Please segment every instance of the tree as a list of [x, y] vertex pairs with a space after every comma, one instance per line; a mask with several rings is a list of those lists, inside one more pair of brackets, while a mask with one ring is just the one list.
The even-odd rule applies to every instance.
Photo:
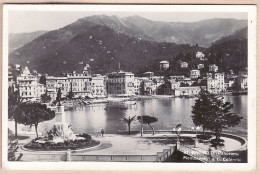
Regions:
[[41, 95], [41, 101], [44, 103], [46, 103], [50, 101], [51, 99], [52, 98], [48, 95], [47, 94], [47, 90], [45, 93]]
[[46, 79], [45, 75], [42, 75], [39, 80], [39, 83], [42, 84], [46, 85]]
[[17, 121], [22, 124], [26, 125], [35, 126], [35, 129], [37, 137], [38, 139], [38, 129], [37, 131], [38, 125], [41, 121], [42, 122], [53, 119], [55, 116], [55, 112], [48, 108], [47, 107], [46, 105], [38, 103], [23, 103], [19, 106], [22, 110], [22, 111], [21, 115]]
[[[155, 134], [154, 131], [154, 129], [150, 124], [158, 121], [158, 118], [150, 116], [144, 115], [140, 116], [137, 116], [137, 120], [141, 123], [143, 124], [141, 125], [146, 124], [151, 127], [151, 128], [153, 132], [153, 136]], [[142, 132], [143, 130], [143, 125], [142, 127]], [[143, 132], [142, 133], [143, 135]]]
[[130, 129], [131, 123], [135, 121], [136, 120], [136, 116], [130, 117], [130, 115], [127, 119], [126, 115], [123, 119], [124, 122], [127, 123], [128, 127], [128, 134], [130, 135], [131, 130]]
[[16, 91], [12, 93], [9, 93], [8, 98], [8, 117], [10, 120], [14, 120], [15, 124], [15, 137], [17, 137], [17, 120], [21, 113], [20, 105], [23, 101], [24, 100], [20, 97], [19, 92], [20, 91]]
[[195, 104], [196, 105], [192, 106], [192, 115], [191, 115], [193, 122], [195, 125], [196, 126], [201, 126], [203, 130], [203, 134], [205, 137], [205, 129], [209, 129], [209, 120], [211, 115], [213, 114], [211, 109], [212, 105], [211, 102], [214, 97], [214, 95], [205, 90], [204, 91], [201, 87], [201, 91], [199, 92], [198, 99], [195, 100]]
[[231, 112], [232, 107], [233, 109], [233, 104], [232, 104], [229, 102], [224, 102], [222, 98], [215, 97], [212, 104], [213, 104], [213, 110], [214, 114], [210, 117], [209, 122], [209, 129], [215, 132], [216, 140], [216, 142], [220, 142], [220, 137], [223, 129], [226, 129], [230, 127], [233, 127], [239, 124], [242, 118], [243, 117], [240, 117], [236, 114]]
[[233, 107], [233, 105], [229, 102], [225, 102], [223, 101], [223, 97], [219, 97], [206, 91], [201, 89], [201, 91], [198, 98], [195, 102], [195, 104], [192, 108], [192, 115], [191, 116], [195, 125], [198, 126], [202, 126], [203, 130], [203, 135], [205, 135], [204, 132], [205, 128], [215, 132], [217, 142], [218, 141], [219, 141], [223, 129], [226, 128], [233, 127], [239, 124], [242, 118], [235, 114], [230, 111]]

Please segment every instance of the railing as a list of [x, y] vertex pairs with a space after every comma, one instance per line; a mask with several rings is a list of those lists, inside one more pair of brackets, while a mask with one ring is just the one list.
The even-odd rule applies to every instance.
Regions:
[[162, 162], [166, 160], [174, 153], [176, 146], [175, 144], [175, 146], [171, 146], [170, 149], [164, 149], [163, 152], [159, 152], [157, 153], [157, 157], [156, 162]]
[[70, 156], [70, 160], [73, 161], [90, 161], [115, 162], [155, 162], [157, 157], [156, 155], [93, 155], [77, 154], [73, 154]]

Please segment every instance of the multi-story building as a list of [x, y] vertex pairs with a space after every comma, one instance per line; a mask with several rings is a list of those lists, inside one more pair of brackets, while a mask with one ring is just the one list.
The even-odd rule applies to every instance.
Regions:
[[17, 86], [19, 93], [20, 96], [24, 101], [36, 99], [39, 95], [37, 93], [37, 84], [38, 86], [37, 77], [35, 76], [33, 76], [29, 74], [22, 74], [19, 76], [17, 76]]
[[207, 80], [207, 90], [210, 92], [215, 93], [224, 92], [225, 90], [225, 88], [224, 73], [208, 73], [207, 76], [208, 77]]
[[134, 81], [135, 94], [140, 95], [140, 94], [144, 94], [144, 83], [142, 83], [146, 80], [149, 80], [149, 77], [136, 77], [135, 76]]
[[239, 71], [238, 74], [238, 78], [237, 78], [239, 86], [241, 90], [247, 90], [248, 88], [248, 72], [246, 67], [245, 70]]
[[128, 96], [133, 95], [135, 94], [135, 90], [134, 83], [135, 82], [133, 73], [129, 72], [117, 71], [119, 72], [113, 72], [108, 75], [107, 82], [107, 92], [108, 96]]
[[95, 97], [99, 98], [101, 97], [105, 97], [105, 93], [104, 78], [102, 75], [98, 74], [93, 74], [90, 82], [91, 86], [90, 90], [92, 95]]
[[67, 92], [72, 91], [73, 93], [75, 98], [81, 97], [84, 98], [90, 95], [92, 95], [91, 98], [93, 95], [91, 91], [91, 76], [86, 75], [82, 73], [76, 73], [74, 70], [72, 73], [68, 73], [67, 75], [67, 79], [70, 87], [70, 90]]
[[200, 70], [191, 70], [190, 73], [190, 78], [192, 79], [196, 79], [200, 77]]
[[58, 89], [60, 88], [61, 90], [61, 97], [64, 98], [65, 98], [70, 90], [70, 84], [67, 78], [68, 77], [60, 76], [61, 77], [55, 76], [57, 77], [51, 76], [46, 76], [46, 85], [47, 95], [48, 95], [54, 100], [56, 99], [56, 95], [52, 94], [55, 93], [57, 94]]
[[169, 62], [167, 61], [161, 61], [160, 64], [160, 70], [165, 70], [169, 68]]
[[209, 67], [209, 72], [217, 72], [218, 70], [218, 66], [217, 66], [214, 64], [210, 64]]

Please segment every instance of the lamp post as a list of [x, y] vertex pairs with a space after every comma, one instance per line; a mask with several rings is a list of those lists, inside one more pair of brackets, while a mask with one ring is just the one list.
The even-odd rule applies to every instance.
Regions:
[[198, 126], [196, 127], [191, 127], [192, 130], [195, 130], [195, 134], [196, 134], [195, 138], [195, 142], [194, 146], [195, 148], [198, 147], [198, 142], [197, 135], [197, 131], [201, 128]]
[[177, 146], [177, 149], [181, 148], [180, 147], [180, 140], [179, 139], [181, 131], [181, 124], [180, 124], [175, 127], [177, 128], [173, 128], [173, 131], [175, 131], [177, 136], [177, 144], [176, 142]]

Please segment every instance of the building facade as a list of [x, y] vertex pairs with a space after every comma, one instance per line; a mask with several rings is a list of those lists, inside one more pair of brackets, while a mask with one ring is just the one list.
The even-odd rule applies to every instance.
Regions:
[[169, 68], [169, 62], [167, 61], [161, 61], [160, 64], [160, 68], [161, 72], [163, 70], [165, 70]]
[[192, 79], [196, 79], [200, 77], [200, 70], [191, 70], [190, 73], [190, 78]]
[[207, 89], [209, 92], [216, 93], [224, 92], [225, 90], [225, 82], [224, 73], [208, 73], [207, 76], [208, 77], [207, 80]]
[[135, 94], [135, 89], [134, 82], [135, 84], [134, 74], [130, 72], [127, 72], [119, 71], [117, 72], [113, 72], [108, 75], [107, 80], [107, 92], [108, 96], [119, 96], [117, 97], [124, 96], [130, 96]]

